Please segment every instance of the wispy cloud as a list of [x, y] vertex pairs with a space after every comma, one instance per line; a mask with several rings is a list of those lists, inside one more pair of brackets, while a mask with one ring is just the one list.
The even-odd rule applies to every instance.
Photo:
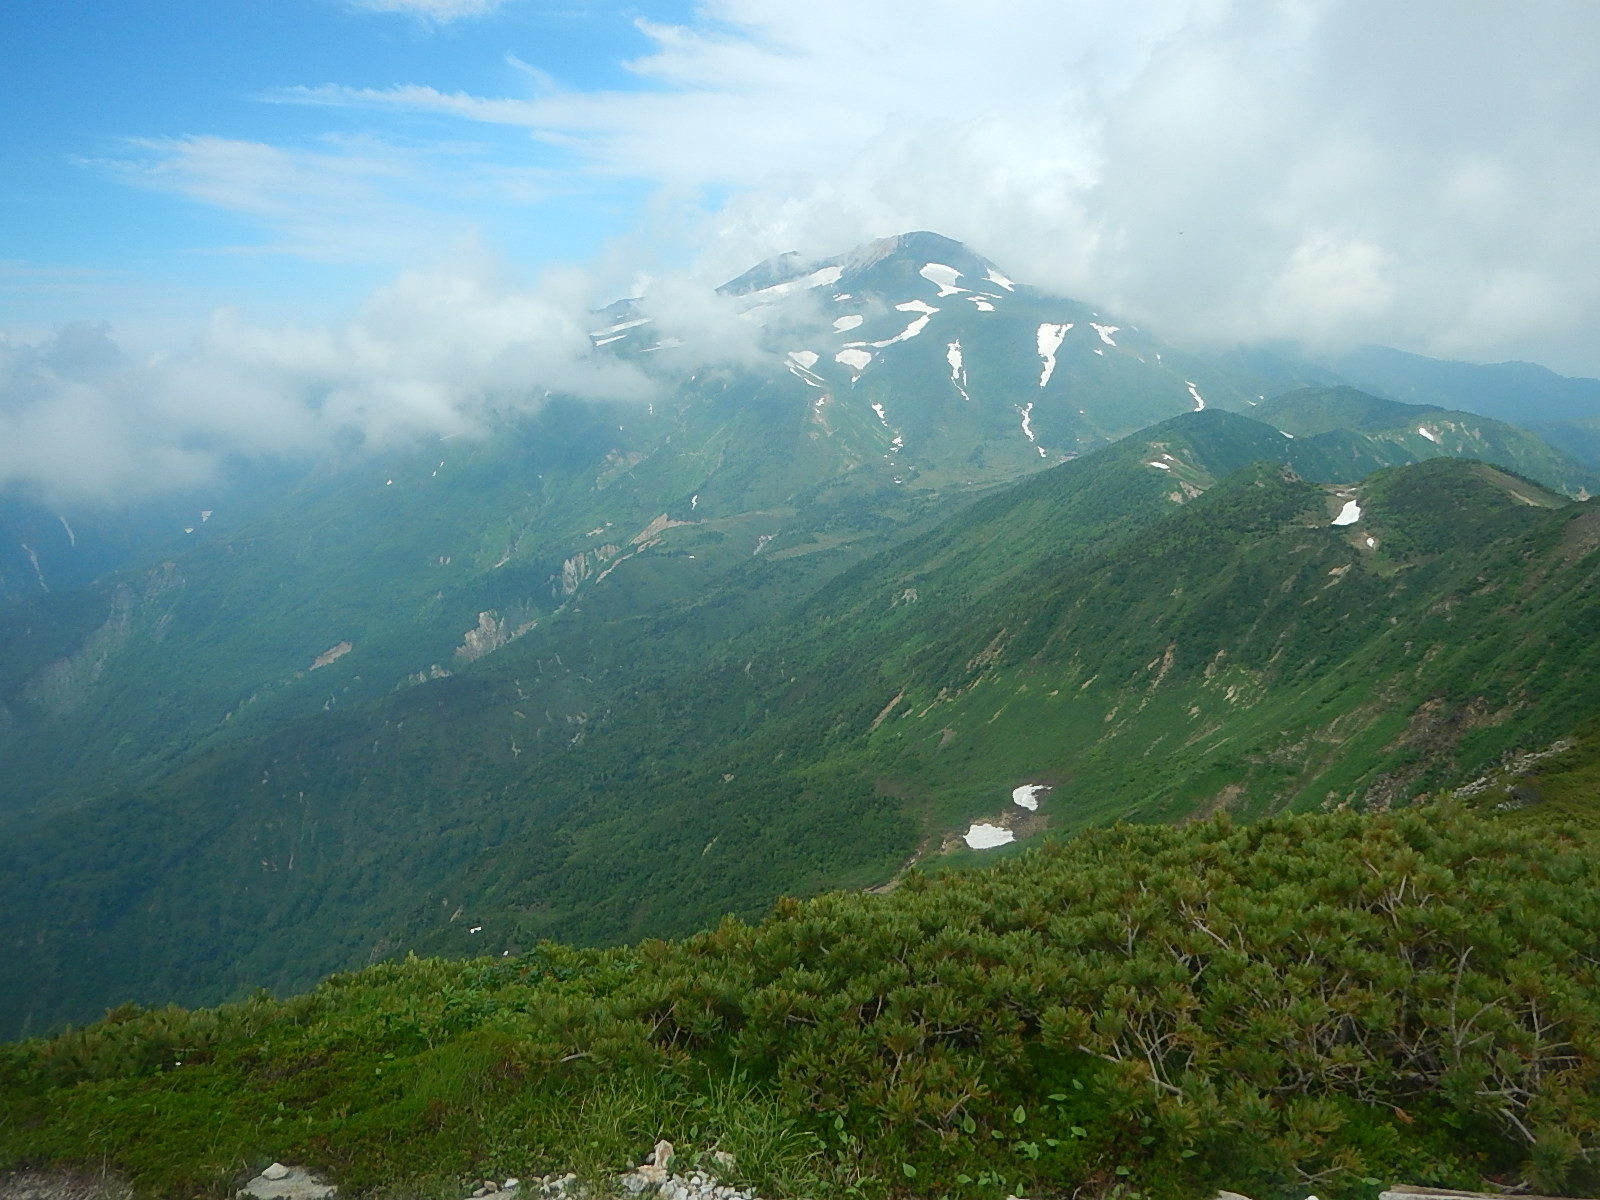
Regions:
[[235, 252], [281, 253], [324, 262], [406, 263], [436, 253], [440, 246], [474, 231], [478, 217], [498, 206], [535, 203], [551, 195], [556, 182], [549, 171], [498, 162], [479, 144], [442, 142], [399, 144], [374, 137], [328, 138], [309, 148], [209, 136], [133, 140], [128, 156], [93, 163], [135, 186], [171, 193], [212, 208], [247, 218], [267, 235], [259, 242], [227, 248]]
[[351, 6], [359, 9], [377, 12], [403, 14], [437, 24], [445, 24], [465, 18], [484, 16], [504, 7], [515, 0], [350, 0]]

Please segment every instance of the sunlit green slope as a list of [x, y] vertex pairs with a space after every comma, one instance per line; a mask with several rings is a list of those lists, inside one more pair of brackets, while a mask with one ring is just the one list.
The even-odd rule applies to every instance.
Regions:
[[578, 1171], [607, 1185], [667, 1137], [680, 1170], [698, 1162], [772, 1199], [829, 1196], [1049, 1200], [1126, 1188], [1157, 1200], [1181, 1200], [1226, 1189], [1270, 1200], [1317, 1194], [1336, 1200], [1371, 1200], [1391, 1184], [1596, 1195], [1600, 1013], [1593, 947], [1600, 897], [1592, 830], [1558, 818], [1531, 829], [1443, 804], [1387, 815], [1333, 814], [1098, 830], [978, 872], [909, 881], [891, 896], [838, 895], [782, 904], [757, 926], [728, 921], [689, 939], [593, 953], [546, 945], [510, 958], [399, 961], [328, 980], [311, 993], [280, 1002], [261, 996], [215, 1011], [121, 1008], [99, 1023], [48, 1042], [0, 1047], [0, 1166], [66, 1164], [122, 1173], [146, 1196], [225, 1194], [274, 1159], [329, 1173], [344, 1195], [462, 1195], [480, 1180]]
[[[1002, 820], [1022, 836], [1128, 816], [1163, 821], [1224, 807], [1242, 814], [1345, 803], [1381, 807], [1470, 777], [1507, 750], [1551, 741], [1600, 708], [1591, 510], [1490, 466], [1444, 458], [1378, 473], [1358, 485], [1316, 484], [1268, 457], [1302, 441], [1235, 414], [1208, 411], [1180, 418], [990, 498], [732, 633], [704, 605], [616, 622], [571, 609], [476, 664], [373, 704], [305, 719], [195, 758], [143, 792], [120, 794], [23, 828], [3, 853], [4, 902], [17, 916], [10, 948], [30, 984], [4, 999], [12, 1027], [80, 1013], [127, 996], [218, 998], [256, 984], [296, 988], [331, 970], [407, 949], [517, 951], [543, 935], [597, 942], [695, 930], [727, 912], [758, 915], [776, 894], [882, 883], [909, 860], [939, 861], [972, 819]], [[1056, 785], [1036, 815], [1012, 808], [1008, 792], [1022, 782]]]

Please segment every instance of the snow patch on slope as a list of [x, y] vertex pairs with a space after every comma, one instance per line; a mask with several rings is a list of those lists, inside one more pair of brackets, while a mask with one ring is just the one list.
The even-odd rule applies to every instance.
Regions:
[[617, 323], [599, 330], [591, 331], [589, 336], [593, 338], [606, 337], [610, 340], [616, 340], [607, 335], [619, 335], [626, 331], [648, 323], [654, 318], [643, 317]]
[[1012, 792], [1013, 803], [1030, 811], [1036, 811], [1039, 805], [1039, 794], [1050, 790], [1049, 785], [1035, 784], [1018, 786]]
[[759, 298], [758, 303], [783, 297], [797, 291], [830, 285], [837, 282], [843, 274], [843, 268], [839, 266], [827, 266], [802, 277], [776, 284], [750, 293], [752, 299]]
[[919, 270], [919, 274], [938, 288], [937, 297], [941, 298], [968, 290], [955, 285], [955, 281], [961, 277], [961, 272], [945, 264], [929, 262]]
[[1330, 523], [1335, 526], [1349, 526], [1360, 520], [1362, 512], [1358, 502], [1353, 499], [1345, 502], [1340, 512]]
[[958, 339], [947, 345], [947, 361], [949, 365], [951, 374], [951, 381], [962, 397], [970, 402], [971, 398], [967, 390], [967, 378], [963, 363], [963, 354], [960, 341]]
[[1067, 332], [1073, 327], [1072, 323], [1058, 324], [1044, 323], [1039, 326], [1036, 334], [1037, 352], [1043, 363], [1039, 384], [1041, 388], [1045, 387], [1053, 374], [1056, 364], [1056, 354]]
[[1424, 426], [1419, 426], [1417, 430], [1418, 434], [1426, 438], [1435, 444], [1439, 444], [1440, 440], [1435, 433]]
[[897, 305], [897, 309], [903, 311], [913, 311], [921, 313], [902, 332], [891, 338], [868, 344], [881, 348], [911, 339], [921, 333], [933, 315], [940, 310], [921, 301], [913, 301]]
[[997, 847], [1015, 841], [1015, 835], [1011, 830], [983, 822], [974, 822], [962, 838], [971, 849], [984, 849]]
[[1198, 391], [1194, 382], [1190, 381], [1185, 382], [1191, 397], [1195, 403], [1195, 411], [1203, 411], [1205, 408], [1205, 401]]
[[1096, 332], [1104, 344], [1115, 348], [1116, 344], [1111, 336], [1121, 328], [1113, 325], [1106, 325], [1090, 322], [1091, 326]]
[[866, 350], [850, 348], [838, 352], [835, 356], [835, 361], [850, 368], [854, 373], [853, 378], [859, 378], [861, 373], [872, 363], [872, 354]]
[[1002, 274], [993, 268], [989, 268], [986, 272], [986, 277], [989, 281], [994, 283], [1009, 291], [1014, 291], [1015, 287], [1014, 283]]
[[861, 314], [842, 316], [833, 322], [833, 328], [839, 332], [847, 332], [860, 326], [865, 319]]

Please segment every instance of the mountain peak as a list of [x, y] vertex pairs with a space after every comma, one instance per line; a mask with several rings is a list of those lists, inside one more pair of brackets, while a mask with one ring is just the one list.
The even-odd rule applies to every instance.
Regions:
[[797, 251], [788, 251], [764, 260], [716, 289], [719, 294], [738, 296], [760, 291], [799, 279], [826, 265], [838, 263], [837, 259], [818, 261], [809, 259]]
[[866, 269], [885, 259], [897, 256], [923, 261], [941, 261], [953, 266], [960, 260], [981, 269], [992, 265], [958, 241], [930, 231], [912, 231], [872, 241], [856, 247], [842, 258], [846, 272]]
[[780, 287], [802, 287], [812, 276], [820, 276], [819, 282], [836, 282], [848, 287], [852, 281], [886, 262], [912, 264], [916, 270], [931, 264], [943, 264], [959, 274], [982, 278], [995, 269], [994, 264], [958, 241], [930, 231], [911, 231], [864, 243], [843, 254], [815, 260], [793, 250], [768, 258], [716, 289], [722, 294], [737, 297]]

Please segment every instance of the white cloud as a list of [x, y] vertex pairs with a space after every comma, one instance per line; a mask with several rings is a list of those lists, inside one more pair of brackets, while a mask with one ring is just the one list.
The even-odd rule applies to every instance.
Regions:
[[534, 410], [549, 392], [624, 400], [654, 395], [654, 384], [634, 368], [590, 352], [584, 301], [593, 284], [582, 274], [547, 278], [534, 287], [507, 277], [486, 255], [468, 253], [439, 270], [406, 272], [374, 294], [350, 320], [322, 327], [262, 326], [225, 309], [215, 313], [199, 336], [181, 351], [142, 359], [123, 352], [106, 327], [76, 326], [32, 343], [0, 334], [0, 486], [22, 486], [52, 496], [106, 498], [183, 486], [210, 477], [225, 456], [305, 455], [353, 435], [372, 447], [388, 446], [423, 433], [478, 432], [497, 412]]
[[[1016, 273], [1181, 332], [1231, 337], [1300, 333], [1324, 339], [1407, 339], [1412, 348], [1477, 357], [1540, 356], [1563, 368], [1600, 371], [1590, 332], [1600, 317], [1600, 110], [1600, 57], [1573, 49], [1600, 44], [1600, 7], [1554, 0], [1515, 7], [1436, 0], [1178, 0], [1112, 8], [1085, 0], [1010, 0], [976, 7], [965, 0], [814, 0], [707, 0], [685, 26], [640, 22], [654, 49], [630, 64], [640, 86], [631, 90], [561, 92], [540, 81], [522, 97], [440, 92], [425, 82], [389, 89], [313, 88], [294, 95], [303, 102], [414, 112], [526, 128], [588, 169], [720, 197], [708, 233], [718, 269], [730, 272], [778, 248], [830, 253], [872, 236], [924, 226], [968, 240]], [[1314, 297], [1332, 246], [1346, 247], [1325, 304]]]
[[[266, 325], [220, 313], [188, 348], [156, 360], [104, 353], [105, 335], [0, 342], [0, 480], [56, 478], [63, 488], [204, 472], [220, 448], [297, 453], [350, 428], [373, 440], [472, 426], [495, 404], [525, 404], [546, 388], [590, 394], [643, 394], [642, 377], [586, 358], [589, 299], [650, 272], [666, 325], [679, 320], [729, 356], [749, 352], [749, 330], [701, 291], [781, 249], [828, 255], [873, 237], [923, 227], [966, 240], [1019, 280], [1084, 298], [1162, 332], [1222, 339], [1301, 337], [1330, 344], [1366, 340], [1468, 359], [1530, 358], [1567, 371], [1600, 374], [1600, 222], [1600, 56], [1574, 50], [1600, 44], [1600, 6], [1547, 0], [1516, 7], [1437, 0], [1163, 0], [1111, 7], [1098, 0], [811, 0], [704, 0], [687, 24], [639, 23], [652, 49], [631, 63], [634, 88], [562, 89], [559, 54], [508, 59], [520, 92], [450, 90], [425, 77], [392, 87], [302, 86], [274, 96], [385, 130], [290, 145], [215, 136], [147, 138], [108, 166], [123, 179], [233, 215], [260, 236], [239, 249], [393, 269], [465, 243], [496, 214], [513, 229], [536, 204], [598, 211], [603, 188], [634, 180], [655, 193], [642, 224], [589, 271], [522, 286], [474, 251], [433, 272], [404, 271], [351, 318], [322, 326]], [[374, 0], [436, 23], [489, 11], [487, 0]], [[0, 293], [69, 285], [0, 268]], [[51, 452], [47, 439], [73, 434], [82, 453]], [[464, 139], [440, 141], [440, 122], [454, 120]]]

